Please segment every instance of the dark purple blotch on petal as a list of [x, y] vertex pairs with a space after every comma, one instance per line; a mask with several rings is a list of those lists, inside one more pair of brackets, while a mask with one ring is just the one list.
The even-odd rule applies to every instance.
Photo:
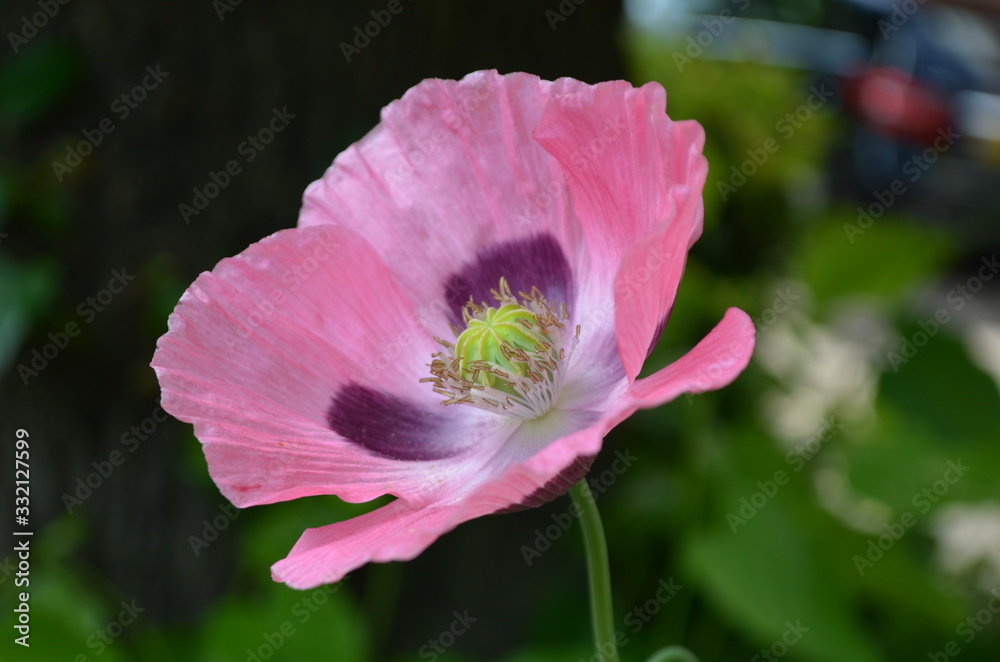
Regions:
[[548, 233], [489, 245], [477, 253], [475, 261], [464, 266], [448, 278], [444, 285], [446, 300], [449, 306], [450, 322], [462, 327], [462, 309], [471, 297], [475, 303], [493, 303], [491, 289], [498, 289], [500, 277], [505, 277], [515, 296], [519, 291], [530, 292], [532, 287], [537, 287], [548, 300], [556, 304], [564, 303], [572, 307], [574, 294], [573, 276], [571, 268], [558, 241]]
[[524, 497], [520, 503], [512, 505], [495, 512], [494, 514], [502, 514], [520, 511], [541, 506], [565, 494], [588, 473], [597, 455], [578, 457], [567, 467], [543, 486]]
[[341, 388], [334, 397], [326, 416], [330, 428], [339, 435], [379, 455], [393, 459], [408, 461], [434, 460], [453, 455], [455, 451], [445, 440], [449, 417], [407, 401], [396, 396], [352, 383]]
[[672, 306], [658, 324], [655, 330], [648, 348], [647, 350], [646, 357], [647, 358], [651, 355], [663, 332], [664, 331], [672, 311]]

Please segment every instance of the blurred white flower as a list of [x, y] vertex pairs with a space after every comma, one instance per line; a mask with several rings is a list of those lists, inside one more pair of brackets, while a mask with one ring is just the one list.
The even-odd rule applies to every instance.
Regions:
[[858, 306], [844, 309], [832, 327], [824, 327], [814, 323], [798, 310], [789, 310], [759, 337], [755, 358], [764, 370], [776, 378], [780, 386], [764, 393], [760, 401], [766, 425], [787, 447], [793, 447], [814, 433], [824, 419], [835, 414], [853, 428], [874, 422], [874, 401], [879, 373], [877, 358], [884, 343], [884, 323], [876, 311]]
[[1000, 389], [1000, 323], [987, 321], [981, 319], [973, 322], [966, 332], [966, 341], [973, 359], [977, 365], [992, 377]]
[[963, 575], [971, 573], [977, 587], [985, 591], [1000, 583], [1000, 501], [987, 501], [976, 504], [953, 504], [943, 507], [934, 514], [930, 529], [937, 542], [937, 561], [941, 568], [952, 575]]

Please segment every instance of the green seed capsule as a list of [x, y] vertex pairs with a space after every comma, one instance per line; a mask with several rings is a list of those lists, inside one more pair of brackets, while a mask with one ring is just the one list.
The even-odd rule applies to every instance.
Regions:
[[528, 368], [525, 362], [517, 360], [516, 354], [520, 352], [535, 352], [539, 345], [548, 346], [549, 341], [544, 333], [539, 329], [535, 315], [524, 307], [514, 304], [505, 304], [498, 309], [489, 307], [482, 309], [482, 317], [469, 320], [468, 326], [459, 336], [455, 345], [455, 357], [462, 361], [462, 367], [467, 377], [484, 386], [502, 387], [507, 385], [502, 378], [487, 370], [476, 370], [475, 366], [484, 362], [490, 364], [491, 368], [505, 373], [523, 376], [527, 374]]

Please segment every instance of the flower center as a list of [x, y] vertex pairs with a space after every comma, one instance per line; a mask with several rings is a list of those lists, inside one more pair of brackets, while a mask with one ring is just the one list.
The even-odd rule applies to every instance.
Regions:
[[[520, 292], [521, 301], [514, 297], [505, 279], [501, 277], [499, 289], [490, 291], [498, 305], [476, 304], [471, 299], [462, 309], [465, 330], [452, 329], [457, 339], [454, 343], [435, 338], [445, 351], [433, 353], [430, 368], [432, 376], [421, 381], [434, 383], [434, 391], [448, 398], [441, 404], [468, 404], [518, 418], [532, 419], [541, 416], [550, 410], [555, 400], [561, 378], [561, 368], [566, 359], [566, 323], [570, 314], [564, 303], [556, 307], [535, 288], [528, 294]], [[570, 352], [575, 345], [581, 329], [578, 325], [570, 344]]]

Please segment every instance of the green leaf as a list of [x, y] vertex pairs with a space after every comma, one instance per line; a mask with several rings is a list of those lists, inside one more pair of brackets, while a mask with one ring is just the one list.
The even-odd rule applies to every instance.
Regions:
[[[24, 589], [16, 589], [9, 584], [11, 599], [21, 590], [29, 591], [30, 598], [30, 645], [22, 659], [91, 661], [112, 662], [128, 659], [130, 640], [141, 634], [146, 625], [141, 614], [128, 626], [119, 621], [121, 595], [112, 595], [101, 586], [89, 581], [80, 570], [76, 555], [85, 533], [83, 526], [76, 518], [66, 515], [51, 522], [30, 541], [30, 584]], [[16, 647], [11, 640], [4, 647]], [[5, 608], [15, 608], [5, 600]], [[17, 561], [12, 552], [10, 560]]]
[[857, 212], [842, 210], [813, 232], [806, 234], [801, 245], [793, 254], [792, 275], [806, 281], [819, 302], [827, 302], [844, 296], [863, 295], [891, 302], [898, 301], [900, 294], [928, 279], [952, 253], [952, 246], [945, 236], [932, 234], [927, 229], [884, 217], [878, 219], [861, 235], [851, 235], [843, 228], [857, 224]]
[[51, 301], [55, 291], [55, 276], [52, 270], [41, 264], [22, 265], [0, 255], [0, 373], [4, 373], [19, 352], [25, 337], [29, 331], [34, 317]]
[[[809, 503], [805, 474], [796, 473], [779, 454], [768, 450], [769, 440], [749, 435], [733, 445], [730, 470], [719, 490], [725, 495], [719, 505], [726, 510], [713, 518], [710, 528], [692, 536], [683, 547], [683, 559], [710, 598], [762, 649], [789, 643], [797, 658], [826, 662], [875, 662], [881, 659], [860, 623], [848, 584], [838, 577], [837, 567], [847, 568], [843, 559], [830, 557], [829, 541], [843, 530]], [[746, 524], [736, 525], [727, 520], [729, 513], [746, 518]], [[740, 512], [744, 498], [753, 509]], [[763, 507], [753, 507], [763, 501]]]
[[45, 43], [37, 43], [22, 51], [16, 58], [8, 59], [5, 66], [0, 71], [0, 127], [15, 130], [39, 118], [69, 91], [78, 75], [78, 59], [70, 49]]
[[275, 662], [309, 660], [334, 659], [340, 662], [362, 662], [369, 659], [365, 624], [356, 606], [340, 584], [328, 585], [306, 591], [298, 591], [266, 580], [262, 593], [251, 598], [231, 597], [216, 607], [202, 625], [201, 656], [192, 656], [196, 660], [271, 660]]
[[[950, 327], [943, 327], [939, 332], [922, 342], [926, 334], [919, 324], [905, 329], [903, 334], [892, 346], [892, 351], [899, 356], [894, 369], [883, 376], [880, 389], [882, 398], [918, 428], [924, 428], [943, 441], [961, 438], [993, 443], [1000, 439], [1000, 419], [996, 416], [1000, 408], [1000, 391], [992, 378], [971, 363], [968, 352], [960, 342], [949, 335]], [[912, 351], [904, 352], [904, 338]], [[943, 306], [952, 313], [951, 306]]]

